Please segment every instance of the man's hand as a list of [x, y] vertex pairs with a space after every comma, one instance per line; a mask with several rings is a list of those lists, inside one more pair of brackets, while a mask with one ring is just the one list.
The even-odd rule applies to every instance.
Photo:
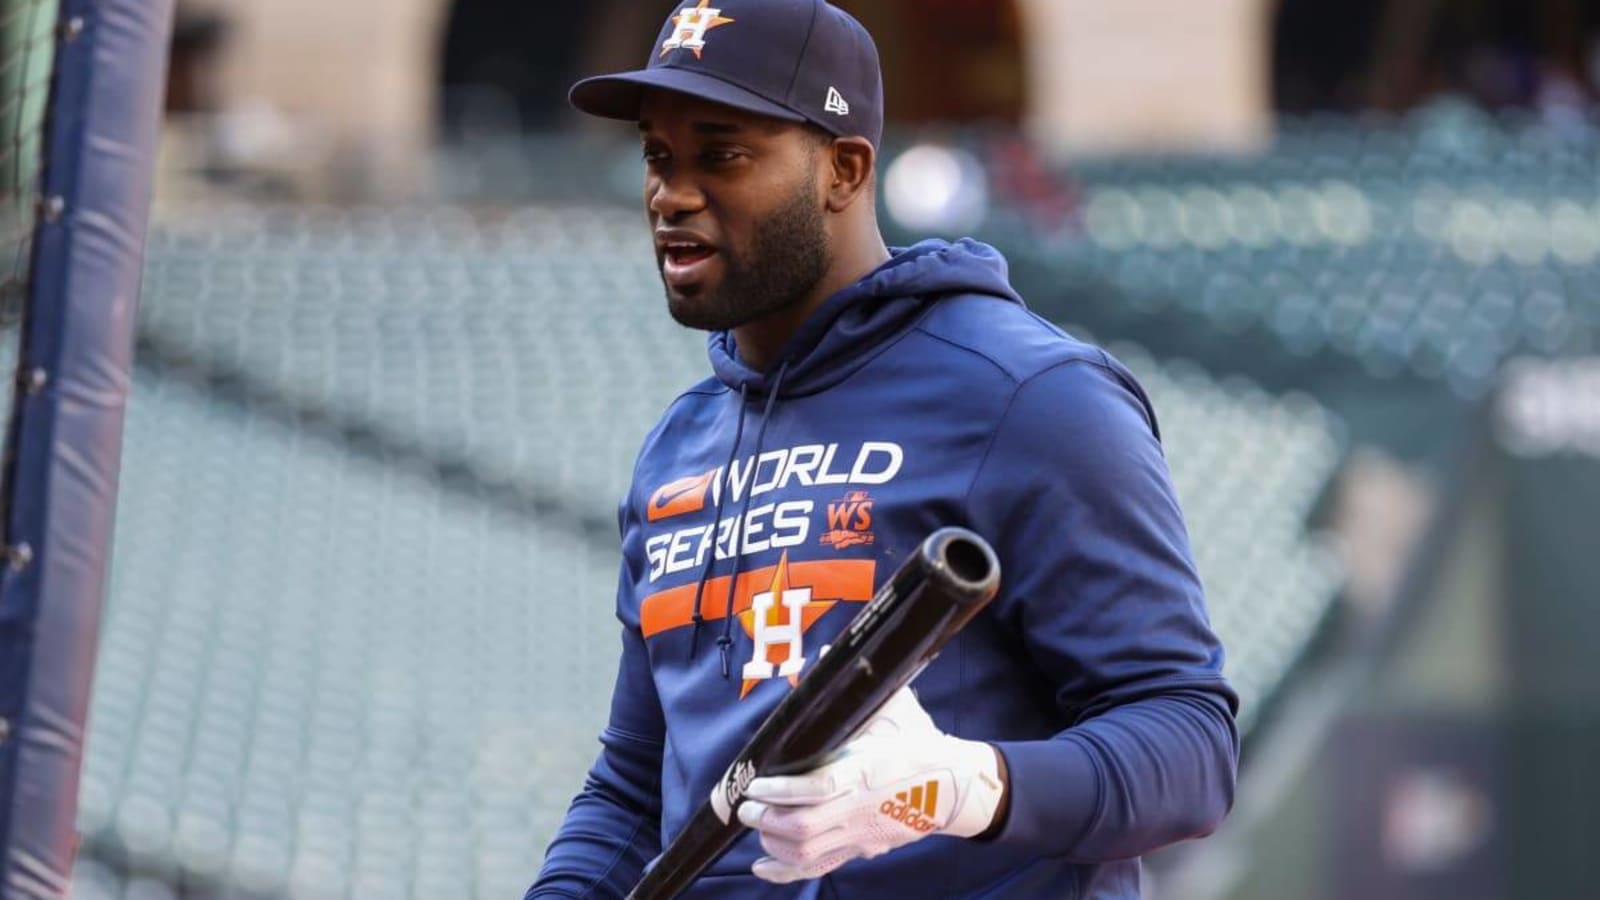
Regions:
[[973, 837], [991, 828], [1006, 792], [998, 750], [985, 743], [956, 738], [940, 732], [908, 687], [899, 691], [861, 731], [820, 767], [802, 775], [755, 778], [737, 815], [743, 824], [759, 831], [767, 856], [755, 861], [753, 874], [775, 884], [818, 878], [854, 858], [870, 858], [933, 834]]

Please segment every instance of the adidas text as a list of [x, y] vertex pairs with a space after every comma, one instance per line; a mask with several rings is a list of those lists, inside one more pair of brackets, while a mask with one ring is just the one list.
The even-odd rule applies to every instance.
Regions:
[[880, 812], [899, 822], [919, 832], [924, 833], [932, 830], [935, 826], [933, 822], [908, 803], [897, 803], [891, 800], [884, 800], [880, 807]]

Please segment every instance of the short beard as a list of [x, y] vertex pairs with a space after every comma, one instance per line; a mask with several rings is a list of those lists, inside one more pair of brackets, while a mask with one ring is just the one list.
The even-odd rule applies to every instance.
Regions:
[[756, 228], [749, 256], [742, 258], [723, 248], [724, 277], [716, 290], [696, 296], [675, 297], [669, 288], [667, 294], [670, 313], [679, 324], [689, 328], [710, 331], [728, 331], [778, 312], [804, 300], [826, 274], [828, 260], [823, 215], [816, 198], [816, 180], [814, 175], [803, 184], [783, 207]]

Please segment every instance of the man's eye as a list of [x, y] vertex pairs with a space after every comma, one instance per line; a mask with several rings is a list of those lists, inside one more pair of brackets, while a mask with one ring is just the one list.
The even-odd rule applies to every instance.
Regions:
[[738, 158], [740, 154], [736, 151], [730, 150], [709, 150], [705, 152], [704, 157], [709, 162], [720, 164], [731, 162]]
[[641, 152], [642, 158], [646, 163], [655, 163], [660, 161], [665, 158], [665, 154], [657, 148], [649, 147], [643, 147]]

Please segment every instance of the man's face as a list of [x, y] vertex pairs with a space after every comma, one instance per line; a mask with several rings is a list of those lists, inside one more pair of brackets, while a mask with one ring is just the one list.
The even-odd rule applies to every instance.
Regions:
[[672, 316], [683, 326], [711, 331], [728, 330], [752, 322], [804, 300], [827, 271], [830, 256], [819, 183], [824, 159], [825, 142], [804, 127], [669, 92], [649, 91], [641, 109], [640, 132], [645, 161], [644, 202], [655, 239], [656, 254]]

